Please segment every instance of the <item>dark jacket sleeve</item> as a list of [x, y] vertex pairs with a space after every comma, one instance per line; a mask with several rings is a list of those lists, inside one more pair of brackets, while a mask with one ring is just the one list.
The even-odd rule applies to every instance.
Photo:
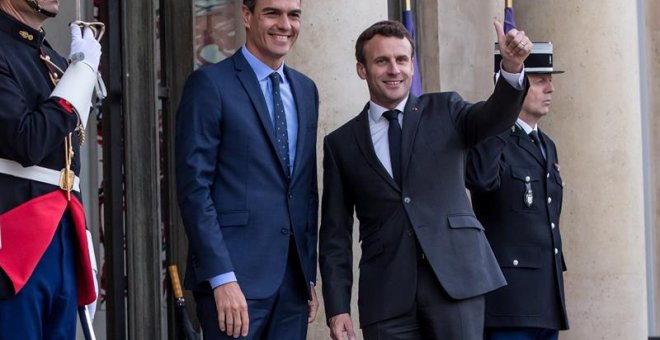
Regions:
[[198, 70], [192, 74], [185, 85], [176, 119], [176, 130], [175, 153], [177, 195], [183, 221], [188, 238], [197, 277], [200, 282], [234, 270], [219, 224], [211, 192], [217, 166], [217, 154], [221, 141], [221, 131], [222, 101], [217, 87], [206, 74]]
[[35, 105], [22, 91], [22, 86], [17, 81], [12, 68], [4, 57], [0, 57], [0, 154], [18, 162], [24, 166], [40, 164], [44, 158], [59, 150], [65, 137], [76, 128], [78, 119], [75, 113], [67, 111], [56, 102], [57, 98], [45, 98]]
[[351, 290], [353, 281], [353, 259], [352, 246], [353, 240], [352, 236], [353, 228], [353, 203], [344, 190], [345, 186], [342, 182], [342, 177], [332, 150], [331, 144], [326, 136], [324, 143], [323, 178], [324, 189], [322, 203], [322, 219], [319, 237], [320, 241], [319, 252], [320, 259], [319, 263], [322, 280], [323, 294], [327, 319], [342, 313], [350, 313]]
[[487, 138], [503, 132], [514, 124], [521, 110], [522, 104], [528, 88], [528, 81], [525, 79], [522, 90], [518, 90], [511, 86], [507, 81], [500, 77], [491, 96], [486, 101], [470, 104], [466, 102], [458, 95], [452, 96], [449, 109], [452, 115], [452, 118], [458, 129], [463, 135], [467, 146], [473, 146]]
[[487, 192], [497, 190], [500, 186], [500, 176], [503, 164], [502, 162], [503, 152], [506, 146], [506, 140], [500, 136], [496, 136], [487, 139], [471, 149], [467, 156], [466, 165], [466, 186], [470, 191]]

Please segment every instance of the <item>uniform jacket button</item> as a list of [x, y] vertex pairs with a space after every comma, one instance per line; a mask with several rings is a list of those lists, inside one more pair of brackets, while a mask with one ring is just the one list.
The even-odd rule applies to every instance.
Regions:
[[519, 265], [519, 261], [516, 259], [514, 259], [513, 262], [513, 266], [518, 266]]

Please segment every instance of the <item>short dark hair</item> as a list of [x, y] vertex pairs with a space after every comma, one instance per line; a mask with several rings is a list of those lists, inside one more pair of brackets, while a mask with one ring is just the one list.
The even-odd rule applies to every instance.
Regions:
[[365, 44], [375, 36], [380, 35], [386, 37], [394, 37], [402, 39], [406, 39], [410, 42], [412, 49], [412, 53], [414, 56], [415, 45], [410, 35], [405, 27], [399, 21], [385, 20], [386, 21], [381, 21], [374, 24], [361, 33], [356, 42], [355, 49], [355, 55], [358, 62], [364, 64], [365, 62], [364, 48]]
[[258, 0], [243, 0], [243, 5], [244, 5], [251, 11], [249, 12], [254, 12], [254, 9], [256, 5], [256, 1]]

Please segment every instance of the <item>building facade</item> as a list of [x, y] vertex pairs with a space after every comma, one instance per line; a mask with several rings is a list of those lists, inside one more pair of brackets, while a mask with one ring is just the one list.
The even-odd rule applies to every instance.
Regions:
[[[562, 221], [564, 248], [568, 269], [565, 278], [571, 330], [561, 334], [563, 339], [643, 339], [660, 334], [660, 117], [660, 0], [544, 1], [515, 0], [517, 25], [536, 41], [553, 41], [556, 67], [568, 71], [554, 78], [555, 90], [551, 113], [541, 124], [557, 143], [565, 185]], [[173, 120], [184, 80], [196, 66], [228, 57], [243, 42], [239, 0], [164, 0], [142, 1], [118, 0], [77, 0], [61, 4], [63, 14], [48, 25], [48, 37], [62, 54], [68, 51], [66, 23], [76, 17], [98, 18], [107, 24], [102, 67], [109, 95], [89, 136], [97, 135], [99, 143], [86, 149], [88, 219], [96, 238], [102, 241], [96, 254], [103, 254], [103, 302], [95, 324], [99, 339], [165, 339], [173, 337], [173, 305], [164, 267], [175, 262], [184, 273], [186, 240], [178, 214], [173, 183]], [[366, 84], [355, 73], [354, 44], [359, 33], [377, 20], [400, 18], [402, 4], [397, 0], [304, 0], [302, 33], [286, 63], [308, 74], [317, 83], [321, 97], [319, 132], [319, 166], [322, 157], [321, 138], [357, 114], [368, 99]], [[492, 20], [503, 15], [504, 0], [413, 0], [416, 15], [420, 66], [425, 91], [455, 90], [471, 101], [481, 100], [492, 91], [492, 48], [495, 38]], [[329, 335], [322, 312], [309, 331], [309, 339], [326, 339]]]

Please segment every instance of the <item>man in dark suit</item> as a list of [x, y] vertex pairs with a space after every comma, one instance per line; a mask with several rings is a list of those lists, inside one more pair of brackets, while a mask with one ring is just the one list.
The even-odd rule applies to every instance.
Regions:
[[242, 11], [247, 38], [246, 44], [232, 57], [194, 72], [186, 84], [177, 117], [176, 163], [178, 199], [189, 242], [189, 251], [185, 286], [193, 291], [205, 339], [222, 339], [241, 336], [251, 339], [305, 339], [308, 323], [314, 320], [318, 306], [314, 288], [316, 268], [317, 213], [318, 206], [316, 156], [316, 131], [318, 116], [318, 92], [312, 80], [283, 64], [284, 58], [296, 40], [300, 26], [301, 10], [299, 0], [244, 0]]
[[320, 265], [325, 306], [332, 339], [355, 338], [350, 313], [352, 280], [352, 235], [354, 210], [360, 222], [361, 257], [358, 302], [361, 325], [365, 339], [480, 339], [483, 331], [483, 294], [505, 285], [505, 281], [484, 235], [482, 227], [474, 216], [464, 188], [464, 156], [472, 145], [511, 126], [519, 112], [525, 91], [523, 64], [532, 44], [522, 31], [512, 30], [505, 36], [499, 23], [495, 23], [504, 58], [502, 62], [506, 78], [499, 81], [493, 94], [487, 101], [474, 104], [467, 103], [456, 93], [433, 93], [416, 97], [409, 94], [413, 67], [413, 44], [404, 27], [399, 22], [383, 21], [373, 25], [362, 33], [356, 43], [357, 74], [369, 84], [370, 101], [359, 115], [326, 137], [324, 147], [324, 188], [320, 237]]
[[467, 186], [470, 190], [475, 213], [485, 228], [487, 237], [509, 285], [486, 295], [486, 339], [538, 339], [549, 340], [558, 338], [558, 330], [569, 328], [564, 297], [563, 273], [565, 269], [559, 227], [563, 187], [555, 143], [538, 128], [538, 122], [549, 113], [553, 90], [552, 74], [563, 72], [552, 69], [552, 45], [548, 43], [535, 43], [533, 51], [525, 64], [530, 86], [516, 124], [508, 131], [482, 142], [470, 152], [467, 160], [466, 173]]

